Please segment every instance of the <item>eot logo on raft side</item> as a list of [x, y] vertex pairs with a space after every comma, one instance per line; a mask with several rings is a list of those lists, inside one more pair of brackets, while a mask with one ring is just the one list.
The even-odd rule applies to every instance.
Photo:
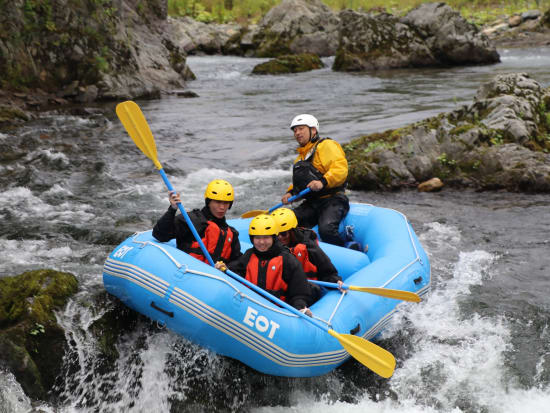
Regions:
[[269, 330], [267, 337], [272, 340], [276, 331], [281, 325], [269, 320], [264, 316], [258, 315], [258, 311], [248, 306], [245, 316], [243, 320], [244, 324], [254, 328], [261, 333], [264, 333]]
[[113, 257], [119, 258], [123, 258], [125, 254], [134, 248], [125, 245], [118, 249], [113, 255]]

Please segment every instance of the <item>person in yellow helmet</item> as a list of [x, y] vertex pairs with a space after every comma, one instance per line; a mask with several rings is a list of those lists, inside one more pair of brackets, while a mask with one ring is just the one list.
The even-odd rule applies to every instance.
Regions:
[[290, 127], [299, 146], [297, 149], [298, 155], [294, 162], [292, 183], [281, 200], [286, 206], [290, 197], [297, 194], [306, 188], [310, 187], [311, 191], [300, 205], [294, 209], [299, 226], [311, 228], [318, 224], [319, 234], [323, 241], [344, 247], [346, 241], [339, 236], [339, 224], [349, 210], [349, 200], [345, 194], [345, 190], [348, 173], [348, 163], [344, 152], [339, 143], [329, 138], [319, 138], [319, 122], [314, 116], [307, 114], [302, 114], [295, 117], [292, 121]]
[[337, 283], [342, 280], [330, 259], [320, 247], [317, 235], [312, 229], [302, 227], [298, 227], [297, 219], [294, 212], [288, 208], [279, 208], [271, 213], [279, 227], [278, 239], [284, 245], [293, 253], [302, 264], [304, 271], [309, 279], [319, 280], [333, 283]]
[[[204, 196], [206, 205], [201, 209], [196, 209], [188, 213], [189, 217], [206, 248], [214, 261], [221, 260], [232, 261], [242, 256], [238, 231], [227, 224], [225, 217], [226, 213], [231, 207], [234, 201], [234, 189], [230, 183], [221, 179], [215, 179], [207, 185]], [[159, 219], [153, 229], [153, 236], [163, 243], [175, 238], [178, 248], [204, 262], [208, 262], [182, 215], [176, 213], [178, 209], [177, 204], [181, 202], [179, 193], [169, 192], [170, 206], [163, 216]]]
[[277, 239], [278, 229], [276, 222], [271, 215], [262, 214], [257, 216], [249, 223], [249, 234], [253, 247], [247, 250], [241, 257], [226, 264], [220, 261], [216, 263], [216, 268], [222, 269], [226, 266], [232, 271], [284, 301], [306, 314], [311, 316], [311, 311], [306, 307], [311, 300], [311, 290], [305, 274], [300, 263], [288, 249], [280, 244]]
[[[343, 283], [342, 280], [332, 262], [319, 245], [319, 241], [317, 235], [313, 230], [308, 228], [298, 227], [297, 219], [293, 211], [287, 208], [279, 208], [271, 213], [279, 227], [278, 240], [291, 251], [294, 256], [300, 261], [308, 279], [317, 280], [333, 283], [337, 283], [340, 287]], [[313, 297], [315, 301], [321, 297], [321, 290], [319, 286], [315, 285], [311, 285]]]

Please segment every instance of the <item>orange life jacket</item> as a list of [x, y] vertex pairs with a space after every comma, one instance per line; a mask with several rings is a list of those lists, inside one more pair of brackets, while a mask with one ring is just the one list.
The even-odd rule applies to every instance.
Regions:
[[300, 262], [306, 275], [308, 279], [317, 280], [317, 267], [309, 260], [309, 256], [307, 247], [304, 243], [300, 243], [295, 246], [289, 249], [292, 253]]
[[257, 256], [253, 253], [250, 257], [246, 270], [246, 279], [270, 293], [285, 302], [286, 298], [287, 284], [282, 278], [283, 268], [283, 256], [277, 256], [269, 260], [259, 260]]
[[[233, 231], [229, 227], [225, 230], [220, 228], [217, 224], [212, 221], [207, 221], [207, 226], [204, 232], [204, 236], [202, 237], [202, 241], [210, 254], [214, 262], [221, 260], [225, 261], [229, 260], [231, 253], [231, 244], [234, 236]], [[203, 254], [198, 242], [196, 240], [191, 243], [189, 251], [190, 255], [208, 264], [207, 258]]]

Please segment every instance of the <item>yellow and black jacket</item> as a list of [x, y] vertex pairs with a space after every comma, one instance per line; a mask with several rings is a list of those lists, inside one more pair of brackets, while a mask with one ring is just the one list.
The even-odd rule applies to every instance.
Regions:
[[[318, 179], [322, 182], [324, 186], [323, 190], [316, 194], [319, 197], [326, 197], [338, 192], [342, 192], [345, 188], [348, 172], [348, 163], [341, 145], [337, 142], [329, 138], [323, 138], [308, 142], [305, 146], [297, 149], [298, 155], [294, 162], [293, 177], [293, 184], [290, 185], [287, 191], [293, 194], [296, 194], [305, 188], [308, 182], [314, 179]], [[302, 166], [306, 167], [310, 165], [314, 168], [313, 173], [306, 178], [295, 176], [301, 173], [297, 170]]]

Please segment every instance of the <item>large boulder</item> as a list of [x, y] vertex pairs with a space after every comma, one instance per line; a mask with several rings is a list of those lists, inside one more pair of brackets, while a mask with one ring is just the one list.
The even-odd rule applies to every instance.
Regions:
[[160, 96], [160, 91], [184, 86], [185, 78], [190, 74], [185, 62], [185, 53], [172, 40], [167, 29], [166, 0], [151, 0], [147, 2], [136, 0], [104, 1], [100, 2], [83, 0], [69, 2], [65, 0], [51, 0], [47, 2], [31, 2], [23, 0], [14, 0], [0, 17], [0, 85], [7, 89], [41, 89], [71, 99], [82, 102], [104, 99], [117, 99]]
[[56, 377], [60, 373], [67, 344], [64, 331], [57, 323], [54, 311], [64, 308], [70, 296], [76, 292], [78, 284], [73, 274], [49, 270], [28, 271], [15, 277], [0, 278], [0, 367], [9, 370], [15, 377], [29, 397], [36, 400], [45, 400], [48, 393], [55, 384]]
[[257, 57], [275, 57], [286, 54], [312, 53], [322, 57], [334, 55], [338, 46], [338, 32], [339, 20], [329, 7], [324, 4], [319, 0], [283, 0], [280, 4], [271, 9], [260, 21], [253, 37], [253, 47]]
[[396, 17], [385, 13], [377, 15], [356, 12], [351, 10], [345, 10], [340, 13], [340, 43], [333, 66], [333, 70], [340, 71], [358, 71], [374, 69], [431, 66], [438, 62], [427, 46], [417, 33], [408, 26], [400, 22]]
[[497, 189], [531, 192], [550, 192], [550, 89], [545, 89], [537, 82], [524, 73], [497, 76], [480, 87], [473, 103], [451, 112], [395, 130], [391, 130], [361, 137], [344, 146], [349, 162], [349, 182], [353, 189], [392, 189], [413, 186], [434, 177], [440, 178], [446, 186], [459, 187], [469, 187], [482, 190]]
[[279, 74], [298, 73], [323, 68], [324, 65], [320, 58], [316, 55], [307, 53], [292, 55], [284, 55], [274, 59], [259, 64], [254, 67], [252, 71], [253, 74], [266, 75], [270, 74], [272, 75]]
[[372, 69], [435, 66], [494, 63], [499, 61], [499, 55], [484, 34], [480, 33], [475, 26], [467, 22], [459, 13], [442, 3], [426, 3], [413, 10], [401, 19], [385, 13], [376, 14], [355, 12], [350, 10], [345, 10], [340, 13], [340, 41], [333, 69], [340, 71], [356, 71]]
[[[179, 46], [188, 54], [223, 54], [231, 41], [239, 37], [243, 30], [240, 25], [235, 23], [229, 24], [220, 24], [199, 22], [187, 16], [179, 18], [168, 18], [168, 23], [175, 43]], [[236, 54], [239, 54], [236, 50]]]
[[411, 11], [400, 20], [417, 30], [421, 35], [429, 48], [440, 64], [454, 65], [495, 63], [501, 61], [495, 48], [490, 42], [486, 35], [480, 32], [475, 25], [468, 22], [456, 11], [444, 3], [424, 3]]

